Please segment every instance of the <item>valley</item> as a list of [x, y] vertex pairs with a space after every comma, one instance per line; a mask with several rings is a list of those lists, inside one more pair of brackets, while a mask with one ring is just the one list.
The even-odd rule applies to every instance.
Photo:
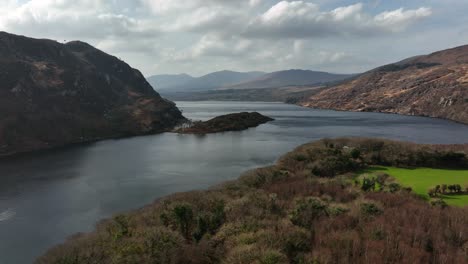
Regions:
[[232, 89], [215, 90], [196, 92], [167, 92], [164, 96], [172, 100], [179, 101], [250, 101], [277, 102], [296, 103], [313, 94], [317, 93], [327, 87], [316, 86], [318, 87], [307, 87], [293, 86], [291, 87], [269, 88], [232, 90]]
[[[178, 91], [167, 89], [162, 93], [169, 98], [175, 100], [200, 101], [209, 100], [244, 101], [264, 101], [292, 103], [306, 107], [322, 109], [330, 109], [343, 111], [376, 112], [423, 116], [447, 119], [463, 123], [468, 123], [468, 88], [466, 80], [468, 75], [468, 45], [440, 51], [427, 55], [410, 58], [393, 64], [385, 65], [361, 74], [347, 75], [333, 75], [327, 79], [317, 77], [316, 72], [295, 70], [279, 72], [262, 77], [258, 80], [248, 81], [241, 84], [225, 87], [219, 84], [217, 89], [208, 88], [203, 91], [190, 90]], [[294, 78], [299, 71], [303, 78]], [[303, 82], [305, 77], [307, 83]]]
[[449, 264], [468, 263], [468, 52], [465, 10], [468, 4], [428, 1], [424, 3], [381, 1], [354, 3], [347, 1], [290, 1], [268, 0], [216, 1], [52, 1], [24, 0], [0, 2], [0, 264], [160, 264], [271, 264], [412, 263]]
[[371, 113], [339, 112], [323, 110], [317, 110], [279, 103], [241, 102], [176, 102], [177, 106], [188, 119], [205, 121], [229, 113], [257, 111], [266, 116], [273, 117], [274, 121], [244, 131], [202, 135], [181, 135], [170, 133], [103, 141], [85, 145], [0, 160], [1, 181], [0, 188], [0, 214], [7, 217], [0, 224], [0, 237], [4, 238], [0, 244], [1, 259], [8, 263], [30, 263], [49, 248], [62, 242], [75, 233], [92, 231], [97, 223], [116, 214], [143, 207], [160, 198], [174, 193], [205, 189], [237, 178], [247, 170], [271, 165], [282, 155], [300, 145], [315, 140], [348, 136], [357, 137], [374, 137], [430, 144], [458, 144], [468, 142], [468, 126], [448, 121], [428, 118]]
[[176, 93], [187, 93], [226, 90], [261, 89], [272, 88], [278, 88], [292, 86], [319, 86], [330, 83], [337, 82], [348, 79], [356, 74], [338, 74], [308, 70], [292, 69], [270, 73], [260, 72], [238, 72], [226, 70], [212, 73], [199, 77], [193, 77], [187, 74], [165, 75], [156, 75], [147, 77], [148, 80], [156, 90], [165, 95]]

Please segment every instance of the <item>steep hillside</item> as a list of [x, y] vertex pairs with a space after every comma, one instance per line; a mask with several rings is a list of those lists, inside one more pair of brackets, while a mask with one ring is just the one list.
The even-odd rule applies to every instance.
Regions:
[[61, 44], [55, 41], [34, 39], [0, 32], [0, 156], [101, 139], [167, 131], [184, 118], [173, 103], [162, 98], [155, 92], [139, 71], [132, 68], [124, 62], [85, 43], [77, 41]]
[[307, 107], [333, 109], [351, 111], [365, 111], [395, 113], [409, 115], [417, 115], [449, 119], [468, 124], [468, 45], [438, 52], [425, 56], [414, 57], [397, 63], [384, 66], [365, 73], [351, 80], [322, 91], [303, 100], [299, 104]]
[[194, 79], [196, 79], [195, 78], [187, 74], [169, 74], [165, 75], [154, 75], [147, 78], [148, 82], [152, 85], [155, 90], [160, 90], [167, 89], [173, 87], [182, 85]]
[[343, 80], [352, 76], [353, 75], [339, 74], [334, 74], [325, 72], [321, 72], [306, 70], [288, 70], [284, 71], [280, 71], [264, 75], [254, 80], [226, 87], [223, 89], [248, 89], [269, 88], [273, 88], [289, 86], [316, 85], [332, 82]]

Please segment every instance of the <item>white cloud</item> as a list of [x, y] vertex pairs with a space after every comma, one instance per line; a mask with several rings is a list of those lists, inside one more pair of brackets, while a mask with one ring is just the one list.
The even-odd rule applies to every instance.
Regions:
[[[80, 39], [122, 58], [147, 74], [154, 73], [154, 69], [163, 70], [168, 73], [186, 71], [192, 73], [213, 71], [228, 68], [240, 70], [274, 70], [293, 68], [333, 69], [345, 65], [349, 67], [370, 67], [367, 61], [359, 59], [372, 47], [381, 53], [379, 44], [406, 39], [410, 31], [424, 23], [423, 19], [436, 15], [435, 8], [420, 7], [419, 2], [410, 0], [412, 8], [402, 8], [382, 2], [378, 8], [386, 12], [375, 13], [375, 6], [356, 3], [348, 6], [349, 0], [302, 0], [290, 1], [268, 0], [138, 0], [134, 1], [116, 0], [0, 0], [0, 30], [36, 37], [63, 40]], [[466, 5], [460, 0], [446, 0], [457, 4], [457, 10]], [[466, 23], [459, 23], [458, 32], [466, 31]], [[430, 6], [438, 4], [437, 0], [424, 1]], [[371, 62], [377, 64], [384, 55], [380, 55]]]
[[143, 4], [144, 4], [149, 7], [154, 13], [159, 14], [171, 11], [182, 9], [190, 9], [196, 6], [196, 1], [190, 0], [142, 0]]
[[209, 31], [219, 31], [221, 30], [226, 31], [233, 27], [238, 18], [242, 13], [235, 10], [227, 10], [223, 7], [219, 6], [213, 6], [211, 7], [203, 7], [197, 8], [187, 13], [182, 14], [177, 18], [161, 26], [165, 31], [177, 31], [181, 32], [186, 31], [197, 31], [205, 33]]
[[173, 13], [183, 11], [193, 11], [194, 9], [206, 7], [238, 7], [242, 6], [244, 7], [249, 6], [254, 7], [261, 3], [261, 0], [139, 0], [146, 6], [150, 8], [155, 14]]
[[0, 18], [0, 25], [2, 29], [29, 35], [30, 36], [56, 38], [61, 40], [66, 39], [76, 39], [81, 38], [85, 40], [98, 39], [100, 40], [117, 36], [122, 37], [136, 36], [143, 37], [152, 35], [157, 32], [143, 20], [136, 19], [122, 14], [110, 13], [109, 7], [107, 1], [99, 0], [83, 0], [79, 1], [69, 0], [32, 0], [21, 4], [16, 1], [9, 4], [10, 11], [3, 14]]
[[272, 38], [306, 38], [350, 35], [371, 36], [384, 33], [402, 31], [413, 22], [417, 20], [431, 15], [431, 9], [427, 8], [421, 8], [414, 10], [408, 10], [400, 9], [392, 11], [387, 11], [374, 16], [364, 12], [362, 3], [358, 3], [353, 5], [340, 7], [330, 11], [321, 11], [318, 5], [303, 1], [281, 1], [262, 14], [252, 21], [245, 32], [245, 34], [251, 37]]
[[376, 15], [374, 19], [376, 23], [385, 27], [389, 28], [394, 31], [399, 31], [404, 29], [411, 23], [415, 21], [432, 15], [432, 11], [430, 8], [422, 7], [415, 10], [405, 10], [402, 8], [392, 11], [387, 11]]
[[301, 17], [306, 17], [310, 14], [318, 11], [318, 6], [314, 4], [300, 1], [295, 1], [291, 2], [285, 1], [281, 1], [272, 7], [260, 17], [260, 20], [265, 23], [282, 23], [287, 20], [293, 19], [296, 17], [300, 18]]
[[260, 3], [261, 5], [262, 0], [250, 0], [249, 3], [250, 6], [254, 7], [259, 5]]
[[360, 20], [361, 18], [361, 13], [363, 8], [363, 4], [362, 3], [358, 3], [353, 5], [342, 7], [340, 7], [335, 9], [330, 12], [330, 16], [336, 21], [342, 21], [347, 19], [351, 19]]
[[167, 50], [165, 53], [164, 59], [170, 61], [177, 61], [181, 62], [202, 59], [208, 57], [218, 57], [231, 58], [248, 56], [252, 50], [256, 50], [253, 46], [253, 42], [249, 40], [236, 37], [233, 37], [229, 39], [223, 38], [215, 34], [207, 34], [201, 38], [198, 42], [191, 47], [187, 49], [177, 51], [173, 49]]

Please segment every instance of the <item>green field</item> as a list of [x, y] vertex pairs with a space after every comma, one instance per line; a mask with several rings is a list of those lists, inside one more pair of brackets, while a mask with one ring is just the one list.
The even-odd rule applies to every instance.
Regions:
[[[453, 170], [435, 169], [425, 168], [409, 169], [390, 167], [372, 167], [369, 172], [383, 172], [391, 176], [397, 180], [397, 182], [406, 187], [411, 187], [415, 193], [419, 194], [425, 198], [429, 198], [427, 193], [429, 189], [435, 187], [436, 185], [449, 184], [460, 184], [464, 189], [468, 184], [468, 170]], [[468, 206], [468, 195], [464, 194], [465, 195], [443, 195], [442, 197], [447, 204], [458, 206]]]

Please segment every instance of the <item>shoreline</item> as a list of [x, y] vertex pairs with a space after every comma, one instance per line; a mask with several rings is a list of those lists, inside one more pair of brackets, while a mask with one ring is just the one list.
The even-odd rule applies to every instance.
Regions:
[[443, 120], [453, 122], [458, 124], [467, 125], [468, 127], [468, 122], [465, 123], [460, 121], [442, 117], [437, 117], [426, 115], [417, 115], [405, 114], [396, 112], [374, 111], [370, 111], [348, 110], [344, 110], [336, 108], [326, 108], [312, 107], [306, 106], [296, 103], [289, 103], [282, 101], [260, 101], [254, 100], [256, 101], [236, 100], [179, 100], [175, 102], [200, 102], [198, 103], [205, 102], [238, 102], [261, 103], [276, 103], [281, 104], [294, 105], [303, 108], [318, 110], [331, 111], [341, 112], [362, 113], [372, 113], [385, 114], [403, 116], [416, 117], [431, 118], [429, 119]]
[[[106, 218], [96, 222], [96, 226], [92, 232], [76, 234], [67, 238], [65, 243], [59, 244], [49, 249], [45, 254], [38, 258], [38, 263], [49, 263], [50, 258], [53, 260], [62, 254], [70, 254], [78, 249], [72, 249], [88, 240], [89, 243], [95, 239], [104, 235], [105, 230], [115, 225], [116, 220], [118, 224], [121, 219], [127, 219], [129, 225], [133, 222], [132, 228], [161, 228], [161, 221], [151, 216], [165, 211], [167, 206], [176, 203], [188, 204], [197, 203], [198, 200], [211, 199], [208, 197], [213, 197], [222, 196], [226, 204], [237, 204], [232, 199], [237, 196], [237, 190], [249, 193], [253, 191], [256, 193], [264, 188], [272, 188], [274, 187], [261, 187], [270, 185], [275, 186], [276, 182], [296, 178], [306, 180], [310, 177], [301, 173], [302, 167], [307, 167], [307, 164], [303, 164], [303, 159], [307, 160], [310, 158], [302, 156], [313, 155], [311, 150], [323, 151], [324, 148], [335, 148], [345, 152], [358, 147], [365, 151], [367, 144], [387, 145], [391, 150], [395, 147], [402, 153], [409, 155], [423, 149], [429, 150], [437, 155], [439, 148], [443, 152], [449, 152], [457, 149], [461, 145], [438, 145], [436, 148], [429, 144], [418, 144], [414, 143], [390, 140], [366, 138], [346, 138], [326, 139], [317, 140], [296, 147], [292, 150], [281, 155], [274, 164], [265, 167], [261, 167], [243, 172], [236, 179], [220, 183], [204, 189], [173, 193], [156, 199], [152, 202], [141, 207], [124, 212], [116, 214], [112, 217]], [[410, 193], [402, 189], [401, 195], [408, 196], [406, 199], [428, 210], [437, 210], [431, 208], [429, 203], [420, 198], [412, 192]], [[335, 177], [341, 179], [341, 175], [347, 175], [356, 171], [350, 167], [350, 171], [334, 168], [338, 174], [330, 178], [318, 178], [318, 184], [321, 179], [334, 182]], [[466, 210], [468, 207], [466, 206], [461, 208], [451, 207], [450, 211]], [[137, 223], [144, 223], [152, 218], [151, 223], [143, 226], [133, 225]], [[398, 156], [388, 157], [390, 162], [398, 162]], [[468, 164], [465, 162], [460, 164], [465, 171], [468, 167]], [[278, 192], [287, 192], [287, 189], [281, 188], [280, 189], [274, 188]], [[468, 144], [463, 146], [464, 153], [468, 152]], [[388, 153], [383, 146], [382, 153]], [[350, 182], [347, 188], [353, 188]], [[144, 221], [140, 218], [147, 218], [151, 217]], [[65, 250], [68, 247], [74, 251]], [[443, 166], [443, 161], [440, 165], [434, 167]], [[197, 247], [198, 243], [191, 246]], [[225, 214], [230, 215], [229, 210]], [[231, 217], [237, 218], [233, 214]], [[319, 176], [310, 176], [314, 178]], [[216, 231], [215, 234], [222, 231]], [[177, 228], [173, 231], [177, 232]], [[368, 155], [364, 153], [361, 155]], [[246, 187], [239, 187], [246, 185]], [[397, 159], [392, 161], [393, 158]]]
[[[100, 142], [111, 140], [129, 139], [130, 138], [150, 136], [166, 133], [177, 133], [173, 130], [179, 125], [177, 125], [172, 128], [159, 132], [153, 132], [131, 135], [122, 135], [113, 137], [92, 139], [84, 141], [70, 143], [62, 145], [53, 146], [45, 148], [41, 148], [36, 150], [13, 152], [10, 154], [0, 154], [0, 162], [17, 159], [25, 157], [38, 155], [42, 153], [50, 153], [57, 152], [71, 148], [74, 148], [94, 144]], [[322, 108], [309, 107], [298, 104], [293, 104], [277, 101], [273, 102], [267, 101], [255, 101], [219, 100], [197, 100], [195, 101], [177, 101], [174, 103], [181, 102], [192, 102], [196, 103], [209, 102], [236, 102], [240, 103], [244, 102], [253, 103], [272, 103], [279, 104], [294, 105], [306, 109], [325, 111], [357, 113], [365, 113], [380, 114], [393, 115], [407, 117], [417, 117], [435, 120], [441, 120], [451, 122], [457, 124], [468, 126], [468, 123], [465, 123], [450, 119], [438, 117], [402, 114], [394, 112], [380, 112], [360, 111], [346, 110]], [[462, 143], [453, 144], [451, 145], [464, 144], [468, 144], [468, 142]]]
[[81, 141], [73, 142], [57, 145], [31, 150], [11, 152], [7, 154], [0, 154], [0, 162], [16, 159], [24, 157], [33, 156], [43, 153], [48, 153], [59, 152], [71, 148], [76, 148], [110, 140], [117, 140], [148, 136], [157, 135], [165, 133], [169, 133], [176, 127], [184, 121], [185, 123], [186, 119], [179, 121], [179, 123], [172, 128], [168, 128], [160, 131], [154, 131], [142, 133], [134, 134], [122, 135], [118, 135], [100, 138], [89, 139]]

